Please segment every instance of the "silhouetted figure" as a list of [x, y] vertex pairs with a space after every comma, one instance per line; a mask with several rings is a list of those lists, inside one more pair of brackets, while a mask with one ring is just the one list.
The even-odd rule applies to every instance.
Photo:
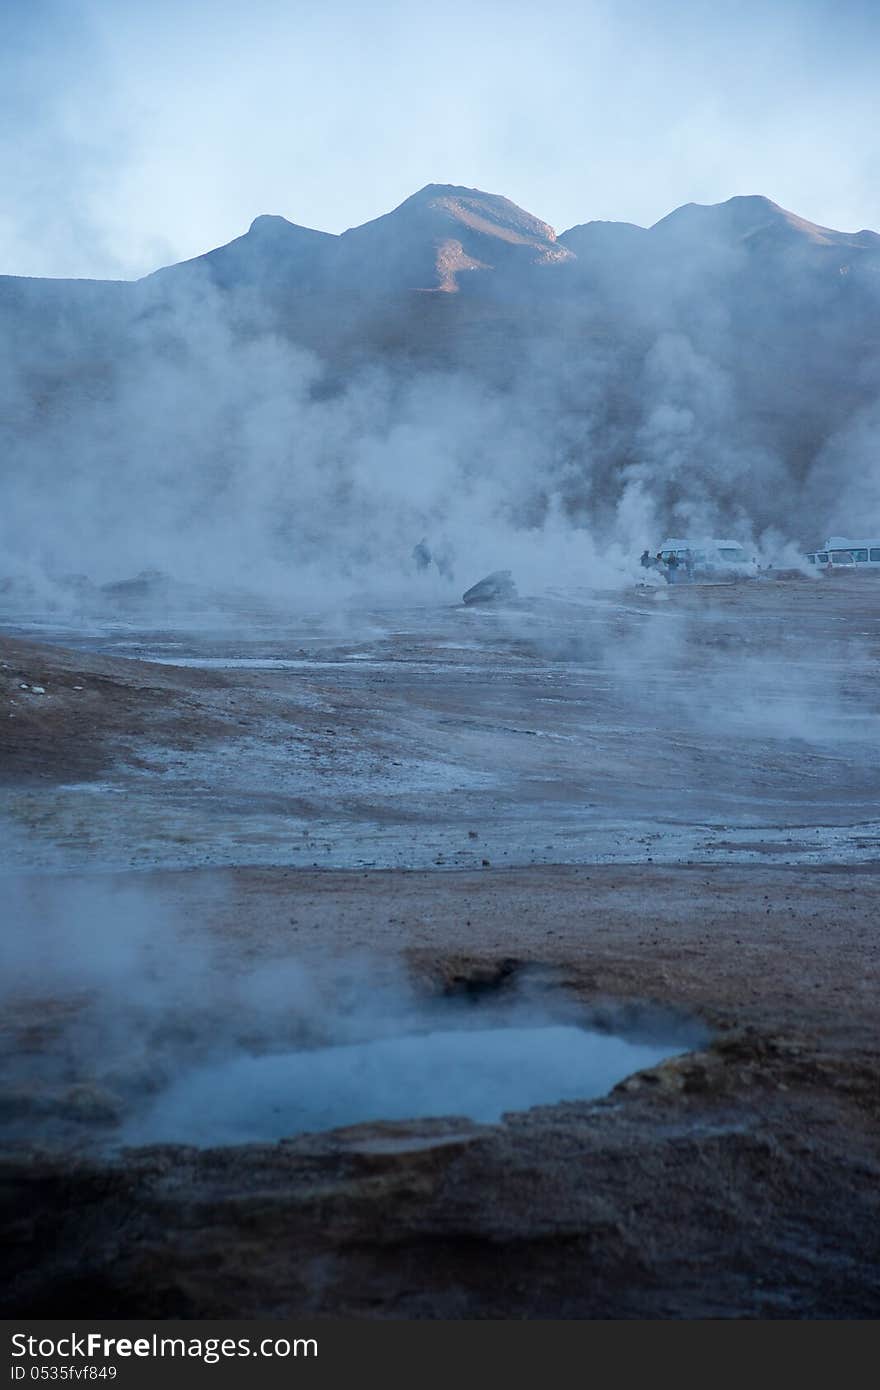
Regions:
[[435, 552], [433, 558], [433, 562], [439, 574], [445, 579], [452, 580], [453, 575], [452, 552], [448, 544], [444, 544], [439, 551]]
[[414, 548], [412, 552], [412, 557], [416, 564], [418, 570], [423, 572], [429, 568], [432, 562], [432, 555], [424, 536]]
[[640, 563], [642, 567], [648, 569], [654, 565], [649, 552], [646, 548], [640, 557]]

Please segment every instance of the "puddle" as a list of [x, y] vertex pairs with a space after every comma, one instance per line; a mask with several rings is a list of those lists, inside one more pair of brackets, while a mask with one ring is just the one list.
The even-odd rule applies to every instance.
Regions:
[[236, 1058], [189, 1072], [158, 1096], [149, 1113], [130, 1126], [124, 1140], [129, 1144], [165, 1142], [213, 1145], [268, 1141], [370, 1121], [457, 1116], [483, 1123], [497, 1123], [505, 1112], [525, 1110], [534, 1106], [600, 1097], [625, 1077], [679, 1053], [682, 1045], [647, 1043], [565, 1024], [534, 1027], [470, 1028], [401, 1035], [347, 1045]]

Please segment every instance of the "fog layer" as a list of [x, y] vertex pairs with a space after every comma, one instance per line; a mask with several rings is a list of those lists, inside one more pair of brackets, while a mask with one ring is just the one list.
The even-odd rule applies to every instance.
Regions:
[[312, 602], [316, 597], [400, 591], [413, 576], [412, 551], [422, 538], [446, 557], [440, 578], [452, 593], [494, 567], [513, 565], [526, 583], [581, 582], [628, 572], [633, 556], [667, 535], [733, 535], [777, 563], [835, 531], [880, 531], [877, 388], [880, 377], [880, 237], [815, 228], [763, 198], [738, 198], [714, 208], [684, 207], [650, 229], [590, 222], [556, 238], [553, 230], [500, 197], [431, 184], [386, 217], [335, 238], [262, 217], [232, 245], [134, 284], [0, 280], [4, 348], [0, 362], [5, 499], [0, 531], [6, 573], [45, 587], [74, 572], [99, 583], [156, 567], [183, 581], [254, 588]]

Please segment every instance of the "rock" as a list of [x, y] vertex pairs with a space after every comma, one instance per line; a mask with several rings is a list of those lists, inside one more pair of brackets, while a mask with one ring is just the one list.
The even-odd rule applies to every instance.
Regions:
[[500, 570], [491, 573], [465, 592], [462, 597], [465, 604], [469, 605], [515, 599], [517, 595], [517, 589], [510, 570]]
[[116, 600], [144, 600], [167, 596], [171, 586], [171, 578], [160, 570], [150, 569], [139, 572], [135, 577], [102, 585], [100, 590], [107, 596]]

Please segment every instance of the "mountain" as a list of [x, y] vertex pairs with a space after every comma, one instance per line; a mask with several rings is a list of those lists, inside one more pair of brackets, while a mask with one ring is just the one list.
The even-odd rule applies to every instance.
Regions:
[[654, 240], [681, 246], [697, 243], [732, 246], [739, 245], [751, 250], [786, 250], [794, 248], [833, 248], [845, 254], [862, 251], [880, 252], [880, 235], [870, 231], [843, 233], [811, 223], [762, 196], [738, 196], [718, 205], [686, 204], [664, 217], [650, 229]]
[[244, 236], [204, 255], [154, 273], [151, 279], [166, 284], [199, 274], [224, 289], [244, 287], [322, 289], [329, 294], [343, 290], [358, 297], [413, 291], [457, 292], [473, 279], [500, 272], [523, 275], [531, 266], [561, 263], [572, 258], [572, 252], [560, 245], [552, 228], [505, 198], [465, 187], [429, 184], [386, 215], [336, 236], [300, 227], [277, 216], [258, 216]]
[[[784, 524], [797, 496], [813, 525], [808, 479], [822, 477], [823, 496], [834, 497], [840, 479], [825, 461], [840, 449], [866, 477], [873, 477], [880, 378], [880, 235], [870, 230], [846, 233], [816, 225], [761, 196], [735, 197], [716, 205], [685, 204], [647, 229], [628, 223], [588, 221], [562, 233], [502, 196], [454, 185], [429, 184], [385, 215], [335, 236], [265, 214], [232, 242], [133, 282], [53, 281], [0, 277], [0, 323], [9, 371], [0, 374], [0, 448], [19, 449], [23, 437], [48, 477], [62, 451], [78, 440], [77, 468], [98, 451], [114, 462], [131, 457], [129, 426], [150, 458], [174, 457], [174, 479], [186, 477], [196, 455], [211, 478], [250, 406], [226, 407], [229, 395], [264, 412], [269, 392], [273, 423], [249, 426], [247, 451], [273, 438], [272, 470], [287, 456], [288, 372], [305, 373], [307, 400], [330, 403], [353, 391], [353, 421], [369, 401], [378, 413], [374, 431], [395, 431], [400, 409], [401, 440], [418, 439], [423, 412], [435, 408], [438, 380], [456, 381], [453, 401], [421, 452], [435, 459], [437, 435], [455, 435], [467, 490], [472, 469], [516, 462], [528, 525], [540, 517], [548, 496], [581, 521], [608, 514], [628, 486], [643, 488], [670, 509], [686, 494], [735, 528], [739, 507], [758, 524]], [[350, 457], [328, 415], [333, 466]], [[316, 452], [325, 435], [312, 416], [303, 437]], [[505, 431], [517, 441], [505, 448], [496, 442]], [[400, 405], [408, 390], [422, 405]]]
[[647, 269], [668, 276], [676, 274], [753, 275], [770, 266], [777, 275], [786, 265], [802, 276], [859, 273], [875, 276], [880, 272], [880, 235], [868, 230], [848, 234], [811, 223], [762, 196], [738, 196], [718, 205], [687, 204], [675, 210], [648, 229], [626, 223], [592, 222], [573, 227], [561, 235], [558, 241], [574, 254], [580, 274], [618, 270], [631, 257], [633, 274]]
[[501, 196], [459, 186], [429, 184], [387, 214], [336, 236], [310, 229], [269, 214], [257, 217], [246, 234], [199, 257], [158, 271], [147, 279], [155, 284], [180, 284], [202, 277], [224, 290], [255, 288], [268, 292], [345, 293], [358, 298], [424, 292], [458, 293], [484, 289], [516, 295], [525, 288], [545, 296], [568, 295], [573, 281], [649, 271], [667, 276], [697, 271], [728, 274], [788, 260], [804, 274], [879, 272], [880, 235], [870, 230], [847, 234], [811, 223], [762, 196], [738, 196], [718, 205], [684, 204], [648, 229], [629, 223], [593, 222], [577, 225], [557, 236], [552, 227]]
[[254, 219], [247, 233], [227, 244], [193, 259], [160, 270], [146, 278], [154, 284], [184, 283], [187, 277], [202, 276], [221, 289], [232, 289], [248, 286], [268, 290], [279, 284], [307, 285], [319, 279], [326, 255], [337, 240], [333, 235], [296, 225], [277, 215], [261, 215]]
[[551, 226], [502, 196], [454, 185], [429, 184], [385, 215], [337, 236], [298, 225], [276, 215], [258, 215], [245, 234], [200, 256], [159, 270], [137, 283], [27, 280], [0, 276], [0, 311], [12, 316], [44, 314], [48, 322], [94, 314], [101, 320], [159, 305], [182, 294], [217, 290], [268, 306], [274, 315], [298, 317], [298, 304], [317, 314], [320, 300], [390, 309], [414, 295], [491, 297], [497, 306], [565, 304], [571, 310], [586, 291], [596, 312], [649, 298], [662, 313], [683, 295], [697, 299], [719, 284], [793, 277], [795, 294], [815, 302], [818, 285], [839, 291], [841, 281], [851, 275], [875, 298], [880, 284], [880, 234], [867, 230], [847, 234], [811, 223], [762, 196], [739, 196], [717, 205], [684, 204], [649, 228], [608, 221], [583, 223], [557, 235]]
[[592, 222], [572, 227], [558, 239], [574, 256], [565, 273], [575, 282], [568, 300], [590, 300], [592, 317], [605, 323], [616, 339], [645, 344], [663, 334], [679, 334], [734, 381], [743, 416], [776, 443], [781, 431], [786, 449], [808, 450], [877, 392], [880, 355], [880, 235], [870, 230], [847, 234], [811, 223], [762, 196], [738, 196], [716, 205], [686, 204], [646, 229], [625, 223]]
[[364, 225], [346, 231], [340, 239], [339, 265], [368, 283], [394, 289], [453, 292], [469, 286], [472, 281], [500, 273], [509, 276], [527, 273], [530, 267], [563, 263], [573, 254], [559, 244], [552, 228], [505, 198], [462, 187], [429, 184], [390, 213]]

